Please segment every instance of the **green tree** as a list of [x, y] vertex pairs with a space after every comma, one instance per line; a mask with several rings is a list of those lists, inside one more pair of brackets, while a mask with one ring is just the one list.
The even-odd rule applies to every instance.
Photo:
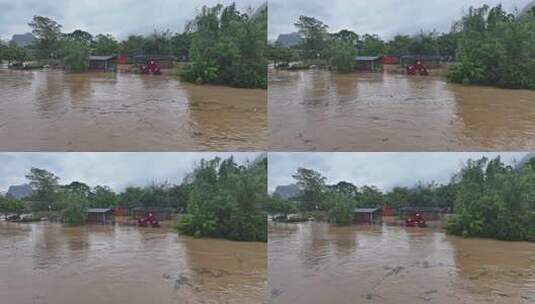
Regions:
[[267, 200], [267, 161], [262, 161], [249, 167], [241, 167], [236, 165], [232, 158], [222, 161], [218, 158], [207, 161], [203, 159], [187, 180], [191, 188], [188, 209], [189, 214], [181, 216], [177, 226], [178, 232], [199, 237], [206, 236], [224, 238], [243, 241], [267, 241], [267, 221], [266, 216], [262, 211]]
[[41, 16], [34, 16], [32, 20], [28, 25], [32, 28], [32, 33], [36, 38], [33, 46], [36, 51], [37, 57], [43, 59], [56, 58], [62, 34], [61, 35], [61, 30], [62, 26], [55, 21], [49, 18]]
[[128, 38], [120, 43], [120, 50], [121, 54], [127, 55], [130, 56], [134, 56], [143, 54], [143, 50], [145, 43], [145, 39], [143, 36], [137, 35], [130, 35]]
[[294, 24], [297, 28], [299, 33], [304, 37], [303, 41], [299, 47], [303, 51], [304, 59], [320, 59], [325, 55], [324, 52], [326, 48], [328, 35], [327, 30], [328, 26], [321, 21], [315, 18], [306, 16], [300, 16], [298, 21]]
[[104, 35], [100, 34], [95, 37], [95, 40], [93, 46], [92, 54], [95, 55], [105, 56], [112, 55], [116, 55], [119, 53], [120, 47], [118, 42], [113, 36], [109, 34]]
[[330, 207], [328, 211], [329, 221], [335, 224], [340, 226], [349, 225], [352, 223], [353, 215], [353, 210], [355, 206], [354, 200], [344, 195], [340, 194], [335, 194], [330, 196], [328, 204]]
[[3, 215], [11, 214], [15, 214], [19, 215], [23, 213], [26, 209], [26, 208], [25, 204], [21, 201], [16, 199], [2, 196], [0, 196], [0, 214], [5, 214]]
[[93, 190], [90, 196], [89, 201], [89, 206], [93, 208], [112, 208], [117, 206], [117, 198], [116, 194], [110, 187], [97, 185]]
[[84, 43], [77, 40], [69, 40], [64, 42], [63, 46], [62, 55], [64, 64], [67, 70], [75, 73], [88, 71], [89, 66], [89, 62], [88, 58], [90, 54], [90, 50], [88, 46]]
[[384, 41], [377, 35], [365, 34], [362, 38], [362, 40], [358, 50], [359, 55], [364, 56], [376, 56], [385, 54], [386, 49], [386, 45]]
[[87, 200], [88, 199], [77, 193], [72, 193], [68, 192], [70, 193], [65, 193], [60, 196], [60, 202], [64, 207], [61, 211], [62, 221], [68, 225], [72, 225], [72, 226], [85, 224], [87, 219]]
[[32, 199], [40, 202], [34, 206], [37, 210], [35, 211], [43, 211], [47, 210], [49, 206], [52, 206], [56, 199], [57, 198], [56, 194], [59, 187], [58, 180], [59, 182], [59, 177], [48, 171], [43, 169], [35, 168], [31, 168], [30, 172], [26, 176], [33, 191]]
[[338, 72], [347, 73], [354, 71], [354, 63], [355, 57], [357, 53], [356, 49], [350, 44], [346, 42], [336, 40], [331, 43], [329, 51], [329, 62], [331, 66], [335, 68]]
[[299, 168], [296, 173], [292, 176], [296, 181], [297, 186], [304, 192], [301, 198], [303, 202], [303, 209], [306, 211], [311, 211], [316, 209], [322, 203], [325, 186], [326, 178], [318, 172], [311, 169]]
[[267, 32], [267, 8], [258, 15], [241, 14], [234, 4], [227, 7], [220, 5], [213, 7], [203, 7], [201, 12], [187, 27], [187, 32], [191, 38], [191, 45], [189, 53], [191, 63], [191, 67], [180, 72], [180, 76], [183, 80], [200, 84], [217, 84], [251, 88], [267, 88], [267, 61], [265, 55], [267, 44], [266, 40]]

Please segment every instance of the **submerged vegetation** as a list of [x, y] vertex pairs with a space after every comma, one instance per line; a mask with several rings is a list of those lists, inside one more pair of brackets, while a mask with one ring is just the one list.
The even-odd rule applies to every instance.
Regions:
[[516, 241], [525, 240], [535, 241], [535, 159], [521, 168], [514, 168], [503, 164], [499, 158], [492, 160], [484, 158], [476, 161], [469, 160], [466, 166], [453, 178], [458, 187], [455, 203], [455, 214], [448, 223], [447, 230], [453, 234], [466, 236], [495, 238], [503, 240], [512, 240]]
[[267, 88], [267, 61], [265, 57], [267, 30], [267, 6], [254, 14], [241, 13], [236, 8], [236, 4], [225, 7], [221, 4], [213, 7], [203, 7], [202, 12], [192, 21], [187, 26], [191, 41], [190, 55], [191, 61], [191, 67], [181, 72], [181, 76], [184, 80], [197, 83], [220, 84], [250, 88]]
[[456, 57], [456, 63], [449, 72], [449, 79], [455, 82], [467, 84], [490, 85], [506, 88], [524, 88], [535, 89], [535, 9], [521, 18], [517, 15], [508, 13], [499, 6], [492, 8], [486, 5], [480, 8], [471, 8], [464, 18], [454, 26], [454, 30], [458, 36], [458, 49]]
[[447, 75], [449, 80], [456, 83], [493, 86], [516, 89], [535, 89], [535, 8], [522, 15], [505, 12], [501, 5], [494, 7], [486, 5], [478, 8], [472, 7], [461, 20], [455, 23], [450, 32], [442, 33], [421, 31], [418, 35], [398, 35], [387, 42], [375, 34], [361, 34], [345, 29], [333, 34], [328, 32], [328, 26], [319, 20], [302, 15], [295, 24], [300, 39], [290, 46], [275, 43], [269, 46], [269, 59], [279, 67], [289, 67], [290, 62], [300, 61], [301, 65], [294, 65], [293, 68], [306, 68], [312, 65], [323, 65], [341, 72], [354, 71], [355, 55], [364, 56], [418, 56], [435, 56], [446, 62], [454, 62]]
[[218, 158], [208, 161], [202, 161], [187, 179], [190, 191], [190, 196], [188, 206], [188, 215], [181, 217], [177, 226], [178, 232], [199, 237], [215, 237], [243, 241], [267, 241], [267, 226], [266, 215], [261, 211], [264, 203], [267, 199], [267, 158], [248, 167], [238, 166], [232, 158], [224, 160]]
[[294, 176], [299, 193], [295, 198], [283, 199], [275, 194], [269, 201], [266, 208], [270, 214], [311, 213], [324, 213], [329, 221], [338, 225], [348, 225], [352, 224], [353, 208], [364, 208], [387, 207], [397, 211], [402, 207], [438, 207], [452, 213], [448, 218], [446, 228], [449, 233], [469, 237], [481, 237], [520, 241], [535, 241], [535, 159], [518, 167], [505, 166], [499, 157], [493, 160], [483, 158], [477, 161], [471, 160], [456, 174], [452, 177], [450, 183], [442, 185], [434, 183], [424, 184], [420, 183], [411, 188], [403, 187], [396, 187], [386, 193], [373, 186], [357, 187], [351, 183], [342, 181], [334, 185], [326, 185], [326, 178], [314, 170], [299, 168]]

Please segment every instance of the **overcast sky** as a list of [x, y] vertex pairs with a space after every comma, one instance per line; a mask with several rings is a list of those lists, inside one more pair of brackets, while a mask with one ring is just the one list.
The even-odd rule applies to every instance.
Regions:
[[344, 29], [350, 29], [358, 33], [375, 33], [388, 39], [399, 33], [406, 34], [418, 33], [421, 29], [428, 30], [436, 30], [442, 32], [449, 31], [453, 23], [460, 18], [464, 12], [471, 6], [479, 6], [483, 4], [496, 5], [502, 2], [505, 8], [512, 11], [516, 8], [520, 10], [532, 0], [400, 0], [269, 0], [269, 40], [275, 40], [280, 33], [289, 33], [297, 31], [294, 25], [299, 16], [304, 15], [318, 18], [325, 23], [330, 26], [329, 31], [334, 32]]
[[211, 159], [217, 156], [225, 158], [233, 155], [238, 164], [244, 164], [248, 161], [253, 161], [261, 154], [257, 153], [199, 153], [194, 153], [0, 153], [0, 192], [6, 192], [10, 185], [17, 185], [27, 183], [25, 176], [33, 167], [49, 170], [61, 178], [60, 183], [67, 184], [73, 181], [81, 181], [91, 186], [106, 185], [117, 191], [121, 191], [128, 186], [142, 186], [149, 185], [153, 182], [168, 182], [172, 184], [179, 184], [187, 173], [191, 172], [196, 162], [198, 163], [202, 158]]
[[[196, 12], [204, 5], [212, 6], [218, 3], [229, 4], [234, 1], [228, 0], [0, 0], [0, 38], [6, 40], [11, 39], [13, 34], [23, 34], [31, 31], [27, 24], [35, 14], [49, 17], [62, 24], [64, 32], [71, 32], [76, 29], [82, 29], [95, 35], [101, 33], [109, 33], [124, 40], [129, 34], [151, 34], [155, 29], [160, 30], [169, 29], [174, 32], [182, 32], [186, 23], [192, 19]], [[259, 7], [266, 0], [235, 0], [238, 7], [242, 10]]]
[[396, 186], [413, 186], [418, 182], [428, 182], [447, 183], [455, 172], [456, 173], [469, 158], [478, 159], [484, 156], [491, 158], [501, 155], [504, 162], [511, 165], [515, 161], [520, 162], [527, 153], [270, 153], [268, 162], [269, 170], [269, 190], [271, 194], [278, 185], [286, 185], [296, 183], [292, 176], [300, 166], [318, 171], [327, 178], [328, 184], [335, 184], [341, 181], [347, 181], [359, 186], [367, 185], [376, 186], [382, 190], [389, 190]]

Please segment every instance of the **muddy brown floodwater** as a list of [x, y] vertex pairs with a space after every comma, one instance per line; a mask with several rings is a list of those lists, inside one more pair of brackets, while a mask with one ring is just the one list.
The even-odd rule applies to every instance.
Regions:
[[170, 229], [140, 228], [129, 226], [109, 225], [103, 226], [65, 227], [59, 224], [47, 223], [27, 224], [13, 224], [0, 222], [0, 302], [27, 304], [53, 303], [57, 304], [78, 303], [82, 304], [107, 303], [122, 303], [135, 304], [158, 303], [186, 304], [201, 303], [261, 303], [265, 300], [267, 280], [267, 249], [265, 243], [243, 243], [211, 239], [196, 239], [180, 236]]
[[180, 82], [173, 76], [156, 76], [121, 73], [95, 73], [69, 74], [62, 71], [16, 71], [0, 68], [0, 150], [7, 151], [144, 151], [209, 150], [213, 151], [264, 150], [267, 135], [266, 90], [252, 90], [215, 86], [198, 86]]
[[293, 72], [269, 70], [268, 114], [269, 136], [268, 143], [271, 150], [314, 151], [441, 151], [526, 150], [535, 148], [535, 91], [498, 89], [489, 87], [478, 87], [449, 84], [439, 76], [411, 77], [397, 73], [368, 73], [338, 74], [327, 71], [316, 70]]
[[535, 243], [509, 242], [479, 239], [465, 239], [447, 236], [439, 228], [406, 228], [399, 226], [365, 226], [335, 227], [325, 223], [280, 224], [269, 223], [269, 264], [268, 269], [271, 300], [273, 304], [374, 303], [508, 303], [535, 303]]

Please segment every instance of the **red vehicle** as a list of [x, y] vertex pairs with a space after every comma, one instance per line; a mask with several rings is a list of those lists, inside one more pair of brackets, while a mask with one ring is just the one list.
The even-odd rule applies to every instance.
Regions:
[[160, 227], [159, 221], [157, 217], [151, 213], [149, 213], [149, 214], [142, 218], [138, 219], [138, 225], [141, 227], [148, 227], [149, 225], [154, 228]]
[[422, 228], [427, 227], [426, 221], [420, 213], [416, 213], [415, 215], [410, 217], [405, 220], [405, 225], [408, 227], [420, 227]]
[[406, 67], [407, 75], [414, 76], [418, 75], [423, 76], [427, 76], [430, 74], [429, 73], [426, 67], [422, 63], [421, 61], [418, 61], [414, 64], [409, 65]]
[[162, 74], [161, 71], [160, 65], [158, 61], [154, 59], [152, 59], [145, 65], [139, 65], [139, 67], [141, 74], [147, 74], [160, 75]]

